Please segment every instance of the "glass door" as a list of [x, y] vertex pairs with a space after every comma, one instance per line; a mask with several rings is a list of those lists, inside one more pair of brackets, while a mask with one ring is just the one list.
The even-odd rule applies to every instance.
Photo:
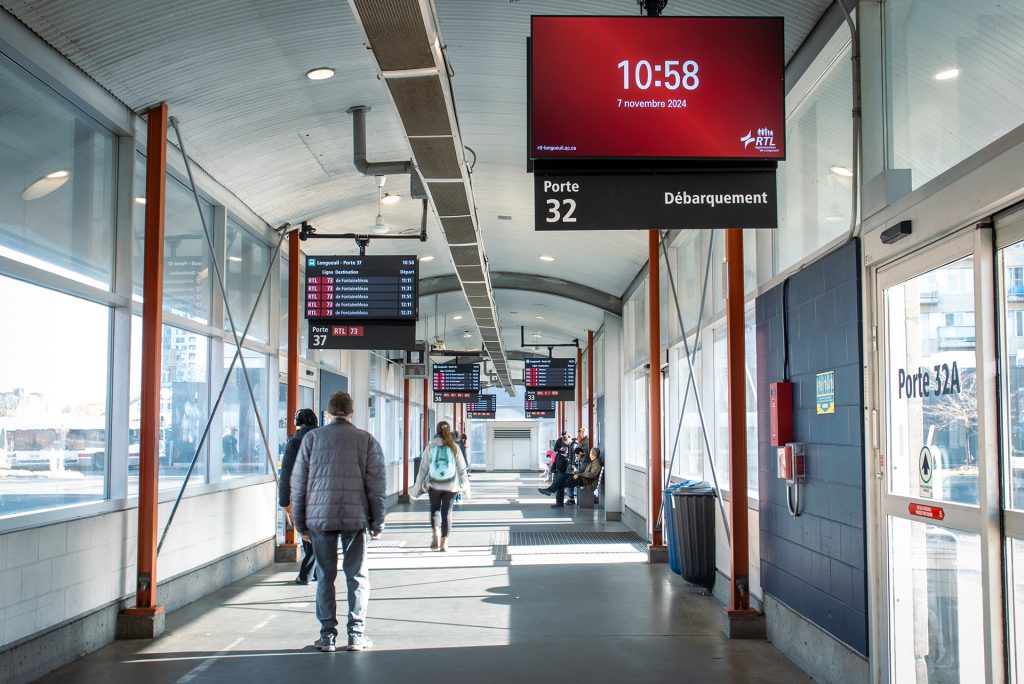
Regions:
[[879, 528], [883, 615], [885, 627], [882, 638], [889, 665], [881, 670], [886, 681], [927, 683], [999, 680], [1003, 669], [1001, 623], [1002, 588], [998, 530], [998, 466], [995, 409], [995, 361], [991, 231], [973, 230], [878, 272], [877, 334], [883, 465], [879, 482]]

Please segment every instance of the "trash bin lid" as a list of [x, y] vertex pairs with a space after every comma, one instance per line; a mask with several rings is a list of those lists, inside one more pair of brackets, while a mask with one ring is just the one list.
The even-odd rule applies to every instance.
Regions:
[[674, 496], [715, 496], [715, 490], [708, 482], [700, 482], [689, 486], [680, 487], [671, 493]]
[[664, 491], [665, 494], [670, 494], [679, 489], [684, 487], [688, 487], [697, 485], [702, 484], [706, 484], [695, 480], [685, 480], [678, 483], [670, 484]]

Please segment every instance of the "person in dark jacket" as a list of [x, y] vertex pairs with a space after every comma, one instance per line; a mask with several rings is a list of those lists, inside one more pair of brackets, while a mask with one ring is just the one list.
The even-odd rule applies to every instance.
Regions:
[[555, 446], [556, 455], [552, 469], [552, 485], [547, 488], [539, 488], [539, 492], [546, 495], [556, 494], [556, 503], [551, 506], [554, 508], [564, 508], [564, 488], [559, 485], [568, 472], [571, 476], [571, 467], [573, 448], [572, 438], [567, 432], [563, 432], [559, 441]]
[[[279, 482], [279, 505], [285, 509], [288, 517], [292, 518], [292, 512], [290, 504], [290, 482], [294, 464], [301, 444], [305, 435], [318, 426], [318, 420], [315, 412], [307, 407], [297, 411], [294, 420], [297, 430], [289, 439], [286, 445], [280, 471]], [[311, 579], [316, 581], [315, 558], [311, 542], [303, 537], [302, 542], [303, 556], [295, 583], [303, 585], [307, 585]]]
[[335, 392], [328, 401], [328, 413], [334, 418], [333, 422], [307, 434], [302, 441], [291, 478], [291, 493], [296, 531], [312, 541], [319, 575], [317, 590], [316, 615], [321, 624], [320, 637], [314, 645], [323, 652], [335, 652], [338, 627], [335, 585], [338, 569], [338, 543], [340, 538], [343, 551], [343, 567], [348, 589], [348, 651], [361, 651], [373, 645], [364, 632], [370, 590], [367, 565], [367, 531], [370, 539], [379, 539], [384, 527], [386, 481], [383, 454], [380, 444], [370, 433], [351, 424], [355, 404], [347, 392]]

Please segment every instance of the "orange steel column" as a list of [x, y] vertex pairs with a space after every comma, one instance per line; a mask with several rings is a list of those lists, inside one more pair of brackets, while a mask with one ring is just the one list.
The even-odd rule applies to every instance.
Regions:
[[[293, 418], [298, 410], [298, 376], [300, 303], [300, 265], [301, 255], [299, 234], [294, 230], [289, 236], [289, 247], [288, 316], [287, 361], [287, 432], [289, 436], [293, 435], [296, 429]], [[295, 532], [290, 519], [286, 518], [284, 542], [286, 546], [296, 545]]]
[[653, 527], [662, 507], [662, 413], [661, 409], [660, 342], [660, 266], [659, 245], [660, 233], [656, 230], [649, 230], [648, 323], [650, 369], [649, 380], [649, 405], [650, 409], [649, 422], [650, 444], [649, 485], [651, 506], [650, 511], [650, 519], [652, 527], [652, 546], [663, 546], [661, 529]]
[[727, 229], [726, 234], [727, 296], [726, 301], [727, 348], [729, 377], [728, 390], [728, 403], [730, 438], [730, 473], [732, 545], [731, 554], [731, 611], [749, 611], [747, 484], [746, 453], [746, 410], [744, 364], [745, 347], [743, 237], [742, 229]]
[[[576, 405], [576, 429], [577, 435], [583, 424], [582, 419], [583, 397], [582, 366], [582, 349], [577, 346], [577, 355], [576, 378], [577, 382]], [[593, 445], [593, 438], [588, 429], [588, 437]]]
[[403, 497], [408, 498], [409, 494], [409, 473], [410, 451], [411, 436], [409, 432], [410, 424], [410, 382], [408, 378], [405, 378], [403, 384], [404, 405], [403, 418], [403, 433], [404, 437], [403, 454]]
[[141, 405], [137, 569], [136, 607], [125, 612], [137, 615], [151, 615], [164, 611], [156, 602], [157, 570], [158, 502], [163, 288], [163, 260], [168, 112], [164, 102], [148, 111], [147, 166], [145, 219]]
[[594, 431], [594, 415], [595, 411], [594, 402], [594, 332], [588, 329], [588, 348], [587, 353], [588, 357], [587, 372], [587, 419], [588, 435], [592, 446], [597, 446], [597, 437]]

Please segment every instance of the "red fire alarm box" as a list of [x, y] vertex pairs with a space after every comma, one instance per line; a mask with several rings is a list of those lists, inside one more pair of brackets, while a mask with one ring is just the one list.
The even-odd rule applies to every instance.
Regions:
[[787, 382], [770, 383], [770, 410], [771, 446], [779, 447], [784, 446], [793, 440], [793, 421], [792, 416], [793, 410], [792, 383]]

